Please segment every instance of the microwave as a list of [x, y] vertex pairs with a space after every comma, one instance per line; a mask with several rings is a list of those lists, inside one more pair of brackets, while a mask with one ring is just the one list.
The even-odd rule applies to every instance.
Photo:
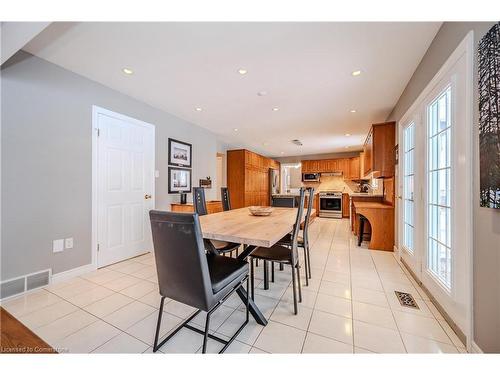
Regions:
[[307, 182], [319, 182], [320, 180], [320, 173], [303, 173], [302, 176], [302, 181]]

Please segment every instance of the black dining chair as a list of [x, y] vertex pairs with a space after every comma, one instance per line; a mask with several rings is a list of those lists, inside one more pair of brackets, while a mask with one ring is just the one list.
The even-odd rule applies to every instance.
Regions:
[[[198, 213], [161, 212], [152, 210], [150, 216], [155, 257], [161, 300], [154, 341], [153, 352], [155, 352], [181, 329], [185, 327], [203, 335], [202, 353], [206, 353], [207, 338], [213, 339], [224, 344], [219, 353], [224, 352], [249, 321], [248, 300], [246, 307], [246, 319], [229, 341], [209, 333], [210, 318], [219, 306], [246, 282], [247, 295], [249, 291], [248, 263], [246, 261], [205, 252]], [[193, 307], [199, 309], [187, 319], [162, 341], [158, 343], [165, 298], [169, 298]], [[187, 324], [202, 311], [207, 312], [204, 331]]]
[[[253, 263], [254, 259], [262, 259], [264, 262], [267, 261], [283, 264], [287, 264], [291, 266], [292, 276], [292, 285], [294, 305], [294, 314], [298, 314], [298, 308], [297, 301], [302, 302], [302, 298], [300, 276], [300, 267], [297, 246], [304, 206], [305, 194], [305, 189], [301, 187], [300, 192], [299, 204], [297, 210], [297, 214], [292, 233], [292, 239], [290, 247], [278, 244], [278, 243], [268, 248], [266, 247], [259, 247], [254, 250], [250, 257], [250, 279], [252, 295], [252, 300], [254, 296], [254, 270]], [[297, 297], [297, 288], [298, 290], [298, 300]]]
[[230, 200], [229, 191], [227, 187], [221, 187], [221, 195], [223, 211], [227, 211], [231, 210], [231, 205]]
[[[214, 240], [205, 240], [207, 251], [216, 252], [219, 254], [225, 254], [229, 253], [230, 256], [232, 256], [235, 250], [237, 255], [240, 244], [229, 242]], [[207, 214], [207, 209], [206, 204], [205, 193], [204, 188], [200, 187], [193, 187], [193, 203], [195, 211], [198, 215], [202, 216]]]
[[[305, 218], [303, 227], [302, 236], [298, 236], [297, 246], [303, 248], [304, 252], [304, 261], [306, 281], [306, 286], [310, 285], [309, 284], [308, 279], [312, 278], [311, 277], [311, 270], [309, 238], [309, 225], [310, 225], [312, 209], [314, 204], [314, 193], [315, 189], [312, 187], [307, 187], [306, 190], [308, 193], [308, 205]], [[279, 241], [278, 240], [278, 244], [287, 246], [291, 248], [292, 242], [292, 233], [288, 234]]]

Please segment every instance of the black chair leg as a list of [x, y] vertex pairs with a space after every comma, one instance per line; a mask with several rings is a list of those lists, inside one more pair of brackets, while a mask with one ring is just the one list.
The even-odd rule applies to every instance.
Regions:
[[284, 266], [283, 263], [280, 263], [279, 266], [279, 270], [282, 271], [284, 270]]
[[293, 294], [294, 310], [294, 314], [297, 315], [298, 311], [297, 301], [296, 282], [295, 270], [293, 265], [291, 265], [292, 277], [292, 288]]
[[207, 340], [208, 340], [209, 328], [210, 318], [211, 312], [208, 312], [206, 317], [206, 321], [204, 335], [203, 345], [202, 350], [202, 354], [205, 354], [206, 352]]
[[[250, 275], [251, 291], [251, 299], [254, 300], [254, 262], [253, 258], [250, 257]], [[250, 295], [247, 289], [247, 296], [250, 296]]]
[[258, 259], [256, 259], [256, 263], [255, 266], [258, 267], [259, 266], [258, 262], [259, 264]]
[[154, 343], [153, 348], [153, 352], [156, 352], [159, 348], [158, 343], [159, 335], [161, 324], [163, 310], [165, 297], [162, 297], [161, 299], [159, 312], [156, 329]]
[[264, 273], [264, 290], [268, 290], [269, 288], [269, 272], [268, 263], [270, 263], [266, 260], [263, 261]]
[[306, 286], [310, 285], [309, 284], [309, 280], [310, 276], [308, 270], [308, 261], [306, 248], [304, 245], [304, 262], [305, 274]]
[[364, 226], [364, 219], [360, 218], [359, 221], [360, 225], [359, 223], [358, 243], [358, 247], [361, 246], [363, 238]]
[[[298, 263], [297, 263], [296, 267], [297, 277], [297, 282], [299, 298], [299, 301], [301, 304], [302, 300], [301, 286], [300, 277], [300, 267]], [[292, 273], [293, 271], [293, 266], [292, 268]]]
[[274, 262], [271, 262], [271, 282], [273, 282], [274, 284], [275, 280], [275, 267]]
[[306, 245], [307, 252], [308, 266], [308, 273], [310, 279], [312, 277], [311, 268], [310, 251], [308, 240], [307, 240], [305, 245]]

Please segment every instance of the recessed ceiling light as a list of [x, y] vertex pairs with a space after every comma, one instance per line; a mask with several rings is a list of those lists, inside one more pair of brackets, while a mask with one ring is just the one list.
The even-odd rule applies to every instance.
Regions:
[[356, 113], [356, 110], [355, 109], [351, 109], [350, 112], [352, 113]]
[[271, 110], [275, 111], [279, 111], [279, 108], [277, 107], [275, 107]]
[[236, 132], [238, 132], [239, 129], [237, 128], [232, 129]]
[[267, 91], [260, 91], [256, 94], [259, 96], [265, 96], [267, 95]]
[[195, 110], [199, 112], [203, 111], [202, 110], [202, 108], [200, 107], [196, 107]]
[[355, 71], [354, 71], [350, 74], [353, 76], [359, 76], [361, 74], [361, 70], [357, 70]]
[[133, 74], [133, 70], [129, 68], [124, 68], [122, 69], [123, 73], [124, 73], [128, 75], [132, 75]]
[[285, 153], [282, 151], [279, 153], [282, 155]]
[[347, 137], [351, 136], [351, 134], [349, 133], [345, 133], [346, 138]]
[[240, 75], [244, 75], [247, 74], [247, 70], [243, 68], [240, 68], [238, 71], [238, 72]]

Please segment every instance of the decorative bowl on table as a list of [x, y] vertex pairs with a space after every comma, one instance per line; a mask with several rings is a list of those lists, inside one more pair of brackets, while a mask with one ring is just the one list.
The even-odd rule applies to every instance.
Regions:
[[255, 216], [270, 216], [273, 211], [273, 207], [265, 206], [250, 206], [248, 208], [251, 214]]

